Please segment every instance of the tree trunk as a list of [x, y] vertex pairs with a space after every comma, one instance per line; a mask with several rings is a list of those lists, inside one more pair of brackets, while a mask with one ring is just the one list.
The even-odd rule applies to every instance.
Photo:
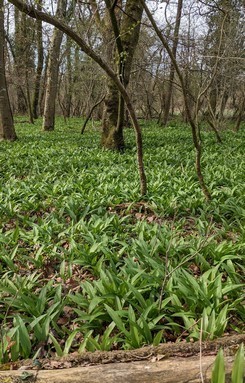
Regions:
[[[169, 81], [166, 94], [165, 97], [165, 105], [163, 118], [162, 125], [166, 127], [169, 117], [170, 109], [173, 90], [173, 84], [175, 72], [175, 70], [173, 62], [171, 62], [170, 69]], [[172, 50], [174, 58], [176, 59], [177, 50], [179, 38], [179, 32], [181, 19], [183, 0], [178, 0], [176, 19], [174, 31], [174, 37], [173, 46]]]
[[237, 119], [236, 124], [234, 129], [236, 133], [237, 132], [239, 131], [243, 116], [245, 107], [245, 96], [244, 94], [241, 104]]
[[[114, 68], [116, 67], [115, 60], [116, 53], [110, 44], [111, 38], [113, 31], [116, 40], [118, 60], [119, 62], [118, 69], [120, 78], [126, 89], [130, 79], [130, 75], [133, 61], [133, 57], [138, 43], [140, 30], [140, 23], [143, 11], [142, 5], [134, 0], [127, 0], [121, 23], [121, 27], [116, 15], [113, 9], [107, 11], [111, 15], [109, 23], [109, 15], [107, 15], [107, 21], [106, 26], [103, 31], [104, 42], [107, 47], [107, 60]], [[124, 141], [123, 132], [125, 112], [125, 103], [123, 98], [118, 91], [118, 89], [112, 81], [108, 78], [107, 89], [107, 95], [105, 101], [105, 106], [103, 115], [102, 130], [102, 135], [101, 142], [103, 147], [110, 149], [123, 150], [124, 146]]]
[[4, 5], [3, 0], [0, 0], [0, 140], [14, 140], [17, 138], [14, 127], [13, 118], [10, 105], [7, 87], [5, 72], [4, 49]]
[[[40, 97], [40, 92], [41, 78], [43, 69], [44, 57], [43, 47], [42, 26], [42, 21], [37, 19], [36, 23], [37, 45], [37, 51], [38, 59], [36, 72], [36, 76], [34, 90], [34, 94], [32, 108], [33, 118], [37, 119], [40, 113], [39, 103]], [[43, 0], [39, 0], [39, 4], [37, 4], [37, 8], [41, 11], [42, 1]]]
[[119, 108], [118, 110], [119, 102], [119, 95], [118, 90], [114, 83], [109, 78], [107, 81], [107, 93], [105, 101], [105, 104], [102, 121], [102, 129], [101, 144], [104, 148], [108, 149], [123, 150], [124, 146], [123, 128], [121, 122], [118, 127], [118, 116]]
[[[58, 28], [54, 28], [49, 51], [49, 57], [47, 71], [47, 79], [46, 88], [44, 109], [43, 128], [44, 131], [50, 131], [54, 130], [55, 122], [55, 105], [57, 93], [57, 89], [59, 68], [59, 60], [60, 48], [62, 40], [63, 34]], [[56, 17], [62, 17], [66, 10], [66, 0], [59, 0], [57, 6]]]
[[25, 70], [25, 74], [26, 88], [27, 98], [27, 102], [29, 114], [29, 120], [31, 124], [34, 124], [34, 120], [32, 110], [31, 99], [31, 95], [29, 83], [29, 76], [28, 78], [29, 72], [28, 74], [28, 69], [26, 66]]
[[[102, 120], [102, 129], [101, 144], [103, 148], [110, 149], [114, 149], [119, 151], [123, 150], [125, 145], [124, 143], [123, 130], [122, 126], [121, 121], [118, 121], [119, 111], [119, 101], [120, 97], [118, 89], [113, 81], [108, 77], [106, 87], [106, 94]], [[103, 37], [103, 41], [106, 48], [105, 49], [107, 63], [116, 71], [117, 65], [115, 61], [116, 53], [116, 49], [115, 42], [112, 38], [113, 34], [113, 29], [111, 23], [108, 8], [104, 20], [104, 25], [102, 29]]]
[[24, 88], [23, 83], [24, 69], [23, 65], [25, 49], [24, 47], [25, 43], [25, 38], [23, 32], [23, 25], [25, 22], [26, 15], [22, 14], [18, 9], [15, 9], [14, 18], [15, 16], [15, 29], [14, 48], [15, 64], [16, 80], [17, 90], [16, 88], [17, 94], [17, 112], [21, 115], [27, 114], [28, 108], [27, 103], [27, 99], [25, 93], [23, 89]]
[[66, 59], [67, 67], [66, 72], [66, 86], [65, 93], [66, 91], [65, 98], [65, 104], [64, 102], [65, 108], [65, 118], [69, 118], [71, 114], [72, 98], [72, 87], [73, 83], [72, 68], [71, 47], [71, 40], [68, 36], [67, 38], [66, 45]]

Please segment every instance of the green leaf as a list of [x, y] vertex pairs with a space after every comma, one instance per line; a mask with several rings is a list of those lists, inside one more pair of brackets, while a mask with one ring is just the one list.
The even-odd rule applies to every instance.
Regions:
[[71, 347], [74, 340], [74, 339], [79, 331], [77, 328], [76, 330], [75, 330], [70, 334], [65, 343], [64, 352], [63, 350], [63, 355], [67, 355], [69, 352]]
[[88, 340], [92, 335], [94, 330], [89, 330], [91, 331], [88, 331], [85, 335], [83, 340], [78, 350], [79, 353], [81, 353], [85, 351], [86, 349], [87, 344]]
[[232, 370], [232, 383], [243, 383], [244, 381], [244, 369], [245, 365], [244, 360], [244, 346], [245, 345], [241, 344], [236, 354], [236, 355]]
[[153, 346], [158, 346], [160, 343], [162, 339], [163, 335], [163, 330], [160, 330], [155, 336], [153, 340]]
[[56, 351], [57, 356], [61, 357], [62, 355], [63, 357], [63, 352], [61, 347], [56, 339], [51, 332], [49, 335], [49, 337], [53, 343], [54, 346]]
[[123, 322], [120, 317], [118, 313], [111, 308], [106, 304], [104, 304], [105, 307], [108, 313], [118, 328], [125, 336], [129, 338], [130, 336], [130, 334], [126, 329]]
[[15, 325], [17, 325], [19, 329], [18, 328], [19, 336], [19, 340], [21, 347], [23, 351], [23, 356], [27, 358], [30, 356], [32, 346], [31, 343], [30, 339], [29, 334], [25, 325], [21, 317], [19, 316], [17, 316], [15, 320]]
[[212, 372], [211, 383], [225, 383], [225, 368], [223, 351], [224, 350], [220, 349], [216, 357], [213, 368]]

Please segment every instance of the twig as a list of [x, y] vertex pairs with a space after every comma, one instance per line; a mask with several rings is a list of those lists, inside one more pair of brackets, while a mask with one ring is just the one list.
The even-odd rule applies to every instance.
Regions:
[[200, 375], [201, 382], [204, 383], [204, 380], [202, 368], [202, 342], [203, 326], [203, 318], [201, 318], [201, 326], [200, 330], [199, 347], [200, 347], [199, 358]]
[[97, 102], [93, 105], [86, 118], [81, 131], [81, 134], [83, 134], [85, 130], [87, 124], [94, 110], [98, 105], [102, 103], [105, 98], [105, 95], [103, 95], [103, 97]]

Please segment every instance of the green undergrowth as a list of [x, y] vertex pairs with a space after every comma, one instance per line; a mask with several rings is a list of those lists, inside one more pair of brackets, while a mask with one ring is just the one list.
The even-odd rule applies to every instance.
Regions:
[[0, 363], [15, 361], [22, 358], [40, 358], [66, 354], [73, 351], [127, 349], [137, 348], [149, 344], [172, 341], [212, 340], [224, 334], [244, 331], [245, 313], [244, 307], [245, 229], [245, 132], [222, 132], [223, 144], [217, 144], [212, 132], [203, 132], [203, 166], [204, 176], [212, 194], [212, 202], [206, 203], [200, 190], [194, 168], [195, 157], [190, 129], [183, 125], [161, 129], [152, 123], [143, 123], [145, 162], [149, 191], [144, 202], [140, 201], [133, 130], [126, 129], [127, 150], [122, 154], [99, 148], [100, 135], [96, 128], [91, 128], [81, 137], [80, 132], [82, 122], [76, 118], [64, 124], [60, 119], [54, 132], [40, 132], [41, 120], [33, 126], [25, 123], [16, 123], [19, 141], [0, 144]]

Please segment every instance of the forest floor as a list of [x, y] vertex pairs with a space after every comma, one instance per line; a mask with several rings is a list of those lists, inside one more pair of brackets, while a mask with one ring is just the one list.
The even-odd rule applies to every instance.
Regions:
[[100, 134], [97, 128], [92, 126], [84, 135], [80, 135], [81, 119], [70, 119], [66, 124], [60, 119], [54, 132], [41, 133], [41, 120], [32, 126], [19, 120], [16, 124], [19, 140], [12, 143], [1, 143], [0, 150], [0, 346], [0, 369], [18, 369], [18, 360], [31, 358], [34, 362], [86, 351], [113, 351], [137, 349], [145, 346], [179, 342], [184, 345], [200, 340], [209, 341], [225, 335], [229, 337], [244, 333], [245, 313], [244, 303], [245, 245], [245, 130], [235, 134], [231, 131], [222, 132], [223, 143], [218, 145], [212, 132], [203, 131], [203, 171], [205, 180], [212, 194], [212, 201], [207, 203], [202, 195], [195, 172], [195, 157], [190, 130], [187, 126], [174, 124], [163, 130], [153, 123], [143, 123], [145, 163], [149, 191], [143, 202], [140, 198], [134, 135], [131, 129], [126, 130], [127, 147], [124, 154], [103, 150], [99, 147]]

